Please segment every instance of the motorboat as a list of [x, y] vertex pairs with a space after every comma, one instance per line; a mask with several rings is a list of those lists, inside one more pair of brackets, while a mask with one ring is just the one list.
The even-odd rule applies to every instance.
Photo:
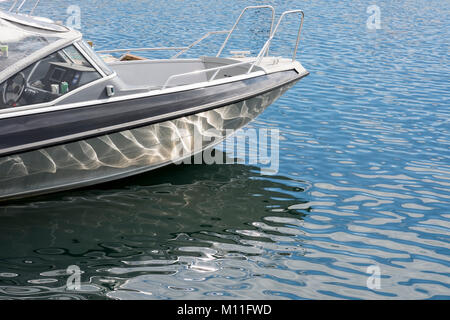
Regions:
[[[77, 188], [110, 181], [149, 171], [192, 156], [223, 141], [230, 133], [247, 125], [308, 72], [296, 59], [304, 16], [301, 10], [284, 11], [275, 24], [275, 9], [268, 5], [245, 7], [230, 30], [209, 32], [189, 45], [182, 47], [133, 48], [96, 51], [82, 37], [79, 31], [48, 19], [23, 13], [17, 8], [0, 11], [0, 201]], [[250, 9], [267, 10], [271, 11], [270, 30], [267, 40], [258, 52], [235, 50], [226, 55], [223, 50], [243, 15]], [[293, 56], [288, 57], [270, 56], [270, 47], [282, 21], [288, 15], [297, 15], [299, 24]], [[185, 53], [205, 39], [216, 34], [225, 34], [226, 38], [216, 55], [193, 58], [181, 58]], [[162, 50], [177, 52], [168, 59], [150, 59], [139, 56], [139, 52]], [[198, 145], [192, 141], [195, 135], [204, 135], [216, 132]]]

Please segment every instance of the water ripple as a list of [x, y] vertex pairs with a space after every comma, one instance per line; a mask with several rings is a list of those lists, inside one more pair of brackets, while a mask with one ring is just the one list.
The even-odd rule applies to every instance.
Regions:
[[[376, 1], [381, 10], [382, 28], [375, 31], [366, 29], [367, 8], [372, 2], [272, 1], [278, 12], [298, 7], [305, 11], [306, 17], [298, 57], [311, 73], [249, 126], [256, 128], [278, 128], [280, 132], [280, 172], [274, 176], [260, 176], [258, 168], [245, 165], [213, 165], [173, 166], [114, 184], [0, 205], [0, 299], [401, 299], [450, 299], [450, 108], [448, 2], [434, 0]], [[82, 31], [100, 50], [118, 47], [187, 45], [210, 29], [222, 30], [230, 27], [229, 17], [238, 16], [242, 3], [217, 0], [213, 6], [204, 1], [158, 3], [93, 1], [82, 0], [79, 4], [82, 10]], [[244, 47], [256, 52], [268, 30], [265, 12], [259, 11], [252, 17], [245, 17], [226, 50]], [[286, 44], [296, 39], [292, 20], [282, 27], [285, 32], [272, 47], [273, 53], [287, 54]], [[191, 57], [215, 53], [224, 38], [218, 35], [186, 55]], [[69, 265], [80, 266], [82, 287], [77, 291], [66, 290]], [[381, 287], [372, 289], [367, 286], [369, 266], [379, 266]], [[66, 4], [59, 0], [52, 2], [53, 12], [64, 21]], [[44, 15], [51, 10], [44, 1], [35, 12]], [[105, 25], [99, 15], [118, 18], [116, 23]], [[256, 29], [258, 34], [249, 39], [246, 35]], [[250, 0], [245, 5], [260, 4], [255, 0]]]

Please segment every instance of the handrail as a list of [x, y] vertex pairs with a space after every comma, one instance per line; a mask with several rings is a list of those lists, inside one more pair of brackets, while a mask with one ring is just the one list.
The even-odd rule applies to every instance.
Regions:
[[[269, 38], [265, 43], [255, 58], [247, 61], [235, 63], [223, 66], [208, 69], [198, 70], [180, 74], [175, 74], [169, 77], [165, 82], [162, 88], [162, 90], [167, 88], [170, 82], [179, 77], [190, 76], [208, 72], [215, 71], [211, 78], [206, 80], [209, 82], [214, 80], [221, 70], [242, 65], [251, 64], [246, 74], [250, 74], [253, 70], [255, 66], [260, 65], [263, 58], [269, 51], [269, 47], [277, 33], [280, 25], [286, 15], [293, 14], [299, 14], [301, 18], [294, 50], [292, 58], [292, 61], [295, 61], [296, 56], [298, 49], [302, 29], [304, 20], [304, 12], [301, 10], [291, 10], [283, 12], [274, 28], [273, 29], [274, 21], [272, 18], [271, 31]], [[232, 33], [235, 29], [244, 12], [248, 9], [255, 8], [270, 8], [274, 15], [274, 10], [272, 6], [252, 6], [244, 8], [231, 30], [216, 31], [208, 32], [200, 38], [189, 45], [185, 47], [170, 47], [148, 48], [134, 48], [124, 49], [102, 50], [96, 52], [101, 53], [125, 52], [136, 51], [167, 50], [181, 50], [170, 59], [176, 58], [190, 49], [211, 35], [216, 34], [228, 33], [227, 38], [223, 44], [216, 57], [220, 55]]]
[[208, 81], [213, 81], [217, 75], [220, 71], [228, 68], [235, 67], [241, 65], [249, 64], [253, 61], [244, 61], [246, 62], [241, 62], [223, 66], [212, 68], [194, 71], [180, 74], [176, 74], [169, 77], [166, 81], [162, 88], [162, 90], [166, 88], [170, 82], [170, 81], [174, 79], [174, 78], [181, 77], [188, 75], [194, 75], [208, 72], [212, 71], [216, 71], [213, 75]]
[[295, 59], [297, 52], [300, 40], [300, 37], [303, 25], [304, 19], [304, 12], [301, 10], [291, 10], [283, 12], [280, 18], [276, 27], [277, 30], [278, 28], [278, 27], [284, 17], [289, 14], [298, 13], [300, 14], [301, 18], [299, 29], [297, 35], [296, 43], [293, 55], [292, 61], [295, 61]]
[[262, 58], [267, 51], [269, 46], [271, 42], [271, 37], [264, 45], [258, 54], [254, 63], [252, 64], [247, 72], [247, 74], [251, 73], [255, 65], [259, 65], [262, 59]]
[[262, 58], [267, 51], [268, 54], [269, 47], [272, 41], [278, 30], [278, 28], [280, 24], [286, 15], [295, 13], [299, 13], [301, 16], [301, 21], [297, 35], [297, 38], [295, 47], [292, 59], [292, 61], [295, 61], [295, 59], [297, 52], [302, 28], [304, 19], [304, 12], [301, 10], [289, 10], [291, 11], [286, 11], [282, 13], [273, 32], [260, 51], [255, 62], [251, 67], [248, 72], [249, 73], [250, 73], [255, 65], [260, 63], [260, 62]]
[[188, 47], [154, 47], [152, 48], [132, 48], [120, 49], [102, 50], [95, 51], [98, 53], [106, 53], [125, 52], [129, 52], [148, 51], [153, 51], [180, 50], [187, 48]]
[[[296, 54], [298, 50], [299, 42], [304, 19], [304, 12], [301, 10], [290, 10], [282, 13], [274, 29], [269, 38], [265, 43], [247, 72], [247, 74], [251, 73], [255, 66], [260, 64], [262, 59], [267, 52], [268, 54], [269, 47], [272, 41], [276, 34], [281, 23], [286, 15], [296, 13], [300, 14], [301, 19], [299, 29], [297, 35], [296, 43], [293, 54], [292, 61], [295, 61]], [[251, 61], [245, 61], [247, 62], [242, 62], [219, 67], [202, 70], [195, 71], [181, 74], [176, 74], [169, 77], [166, 81], [162, 89], [165, 89], [170, 81], [174, 78], [189, 75], [193, 75], [211, 71], [217, 70], [213, 75], [208, 81], [213, 81], [217, 75], [220, 71], [227, 68], [251, 63]]]
[[26, 2], [28, 0], [23, 0], [21, 4], [19, 6], [16, 11], [16, 13], [20, 13], [19, 12], [22, 7]]
[[123, 49], [103, 50], [95, 51], [98, 53], [106, 53], [142, 51], [172, 50], [182, 50], [169, 59], [176, 59], [182, 54], [186, 52], [199, 43], [210, 36], [214, 34], [223, 34], [228, 33], [227, 37], [221, 47], [216, 57], [220, 55], [229, 39], [236, 28], [240, 20], [245, 12], [250, 9], [267, 8], [272, 11], [270, 34], [272, 34], [274, 24], [275, 14], [275, 10], [272, 6], [268, 5], [260, 5], [256, 6], [249, 6], [243, 9], [241, 13], [237, 19], [232, 29], [228, 30], [214, 31], [208, 32], [198, 39], [187, 46], [183, 47], [172, 47], [150, 48], [135, 48]]
[[[16, 10], [16, 14], [18, 14], [24, 5], [27, 1], [28, 0], [23, 0], [17, 8]], [[32, 9], [29, 14], [31, 16], [38, 5], [40, 1], [41, 0], [36, 0], [36, 1]], [[16, 5], [19, 1], [20, 0], [15, 0], [11, 7], [9, 8], [8, 12], [12, 12], [16, 6]]]
[[11, 12], [14, 8], [16, 5], [18, 1], [19, 0], [15, 0], [13, 4], [8, 11], [9, 12]]
[[220, 31], [212, 31], [205, 34], [200, 38], [193, 42], [184, 49], [176, 54], [177, 55], [172, 56], [171, 59], [175, 59], [176, 58], [182, 54], [186, 52], [199, 43], [210, 36], [210, 35], [217, 34], [222, 34], [227, 33], [230, 31], [228, 30], [224, 30]]
[[102, 50], [95, 51], [98, 53], [105, 53], [126, 52], [150, 51], [168, 51], [175, 50], [180, 51], [169, 59], [174, 59], [186, 52], [199, 43], [210, 36], [210, 35], [217, 34], [222, 34], [227, 33], [230, 31], [228, 30], [222, 30], [220, 31], [212, 31], [205, 34], [200, 38], [189, 45], [188, 46], [178, 47], [164, 47], [142, 48], [132, 48], [120, 49]]
[[34, 11], [38, 5], [40, 1], [41, 0], [37, 0], [34, 6], [30, 12], [30, 16], [33, 15]]
[[271, 9], [272, 12], [271, 27], [269, 35], [271, 35], [274, 23], [275, 15], [275, 10], [272, 6], [268, 5], [259, 5], [257, 6], [249, 6], [244, 8], [239, 16], [236, 21], [225, 40], [218, 52], [216, 56], [217, 57], [219, 57], [226, 45], [229, 39], [236, 28], [244, 13], [249, 9], [253, 9], [266, 8]]

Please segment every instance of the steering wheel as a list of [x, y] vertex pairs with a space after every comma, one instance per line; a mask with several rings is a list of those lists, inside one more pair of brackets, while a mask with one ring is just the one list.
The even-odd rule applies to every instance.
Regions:
[[23, 93], [26, 86], [26, 80], [25, 76], [22, 71], [18, 73], [18, 74], [11, 78], [7, 80], [6, 85], [3, 92], [3, 103], [8, 106], [15, 107], [17, 103], [21, 98]]

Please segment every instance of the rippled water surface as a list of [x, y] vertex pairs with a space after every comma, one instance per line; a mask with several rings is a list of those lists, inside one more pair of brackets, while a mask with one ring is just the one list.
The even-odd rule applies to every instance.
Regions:
[[[261, 175], [258, 167], [250, 165], [175, 165], [134, 178], [107, 185], [0, 205], [0, 298], [178, 299], [233, 298], [269, 299], [400, 298], [407, 299], [450, 298], [450, 81], [448, 1], [420, 0], [390, 1], [266, 1], [280, 11], [301, 7], [306, 16], [298, 58], [310, 73], [250, 125], [255, 128], [279, 128], [281, 137], [279, 173], [272, 176]], [[207, 31], [228, 29], [243, 6], [260, 3], [255, 1], [91, 1], [80, 1], [82, 30], [86, 38], [94, 41], [97, 49], [143, 46], [186, 46]], [[229, 49], [258, 49], [267, 33], [266, 13], [262, 11], [244, 21]], [[42, 1], [35, 13], [64, 21], [67, 17], [65, 1]], [[295, 40], [294, 20], [289, 20], [284, 29], [287, 33], [272, 48], [287, 53]], [[81, 268], [81, 291], [66, 290], [67, 268], [70, 264]], [[380, 7], [381, 29], [367, 30], [368, 5]], [[214, 53], [223, 38], [217, 37], [192, 52], [193, 56]], [[380, 288], [368, 289], [368, 266], [377, 266], [381, 274]]]

